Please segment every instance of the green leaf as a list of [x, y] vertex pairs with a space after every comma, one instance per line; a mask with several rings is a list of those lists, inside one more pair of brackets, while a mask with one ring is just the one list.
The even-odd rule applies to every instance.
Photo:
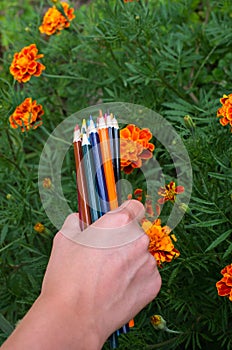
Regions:
[[206, 252], [214, 248], [227, 239], [227, 237], [231, 234], [232, 230], [231, 228], [230, 230], [229, 230], [225, 232], [221, 235], [215, 240], [210, 244], [210, 246], [204, 251]]
[[231, 243], [228, 248], [225, 252], [223, 256], [223, 259], [227, 257], [228, 255], [229, 257], [232, 252], [232, 243]]
[[191, 210], [195, 210], [201, 213], [202, 211], [202, 213], [213, 214], [219, 214], [220, 212], [219, 210], [215, 209], [211, 209], [209, 208], [196, 205], [191, 205]]
[[215, 203], [207, 201], [197, 197], [191, 197], [191, 201], [192, 200], [199, 203], [207, 205], [215, 205]]
[[208, 172], [208, 175], [211, 177], [221, 180], [227, 180], [232, 179], [232, 175], [227, 174], [223, 174], [211, 172]]
[[8, 320], [0, 313], [0, 328], [8, 337], [11, 334], [14, 329], [14, 328]]
[[8, 224], [5, 224], [3, 227], [3, 228], [1, 232], [0, 240], [0, 244], [2, 244], [4, 241], [8, 232]]
[[221, 218], [223, 219], [217, 219], [204, 222], [200, 222], [193, 224], [192, 224], [185, 226], [189, 228], [192, 227], [209, 227], [221, 224], [227, 222], [227, 219], [225, 218]]

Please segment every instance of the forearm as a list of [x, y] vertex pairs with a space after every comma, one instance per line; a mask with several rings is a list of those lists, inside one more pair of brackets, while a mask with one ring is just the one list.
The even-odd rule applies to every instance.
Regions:
[[12, 334], [2, 346], [2, 350], [32, 350], [67, 350], [101, 350], [105, 339], [100, 340], [99, 336], [91, 326], [91, 316], [88, 321], [88, 317], [82, 313], [78, 315], [70, 306], [63, 303], [58, 302], [58, 300], [49, 300], [49, 298], [40, 296], [35, 302], [32, 307], [16, 328]]

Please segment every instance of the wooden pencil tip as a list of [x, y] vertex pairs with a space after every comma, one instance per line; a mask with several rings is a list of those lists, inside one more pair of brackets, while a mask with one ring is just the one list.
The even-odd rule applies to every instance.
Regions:
[[99, 117], [102, 117], [103, 115], [101, 108], [99, 111]]
[[76, 131], [80, 130], [80, 128], [78, 124], [77, 123], [74, 129], [74, 131]]

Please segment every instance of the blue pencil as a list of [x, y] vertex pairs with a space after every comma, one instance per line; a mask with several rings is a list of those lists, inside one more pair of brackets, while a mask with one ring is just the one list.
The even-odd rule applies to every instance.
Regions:
[[90, 118], [88, 122], [88, 129], [89, 139], [92, 147], [92, 151], [94, 166], [96, 180], [99, 197], [101, 211], [103, 215], [104, 214], [110, 210], [108, 195], [105, 176], [104, 171], [102, 160], [102, 158], [100, 148], [100, 144], [99, 146], [100, 141], [97, 129], [94, 122], [92, 118], [92, 116], [90, 116]]
[[86, 122], [84, 118], [82, 125], [82, 146], [84, 165], [85, 172], [87, 185], [89, 205], [90, 209], [91, 218], [92, 222], [94, 222], [99, 219], [102, 215], [100, 207], [99, 196], [97, 195], [97, 191], [94, 174], [94, 166], [93, 159], [91, 151], [91, 145], [87, 136], [86, 129]]

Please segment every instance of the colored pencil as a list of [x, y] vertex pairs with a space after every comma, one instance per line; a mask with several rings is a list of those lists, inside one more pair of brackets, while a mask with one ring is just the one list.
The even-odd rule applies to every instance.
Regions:
[[[108, 128], [109, 141], [111, 153], [112, 161], [113, 163], [114, 173], [115, 175], [115, 169], [116, 165], [115, 160], [115, 151], [113, 130], [112, 115], [108, 114], [105, 119], [107, 128]], [[116, 181], [116, 178], [115, 179]]]
[[90, 211], [92, 223], [96, 221], [102, 214], [100, 208], [100, 204], [96, 186], [95, 178], [94, 173], [94, 166], [92, 154], [91, 149], [91, 145], [87, 136], [87, 133], [86, 122], [84, 118], [82, 125], [83, 134], [82, 135], [82, 148], [85, 174], [86, 178], [88, 195]]
[[120, 181], [121, 177], [120, 155], [120, 132], [118, 123], [116, 117], [112, 115], [112, 128], [114, 143], [114, 161], [115, 167], [114, 165], [115, 173], [115, 178], [117, 194], [118, 201], [118, 205], [121, 205], [122, 198], [121, 189], [121, 185]]
[[92, 148], [93, 159], [95, 171], [95, 175], [97, 186], [99, 196], [100, 206], [102, 214], [104, 214], [110, 210], [106, 180], [104, 170], [101, 153], [100, 150], [100, 140], [97, 129], [94, 122], [92, 118], [92, 116], [90, 116], [90, 118], [88, 122], [88, 132], [89, 138]]
[[98, 130], [100, 142], [100, 147], [101, 151], [104, 170], [105, 175], [109, 201], [110, 207], [111, 210], [116, 209], [118, 206], [117, 194], [116, 189], [114, 172], [113, 168], [111, 152], [110, 150], [109, 137], [108, 130], [103, 116], [102, 116], [98, 118]]
[[77, 124], [74, 130], [74, 137], [73, 142], [75, 159], [76, 171], [77, 194], [78, 198], [78, 209], [79, 213], [80, 225], [81, 230], [84, 230], [87, 226], [91, 224], [90, 207], [89, 209], [88, 202], [88, 195], [85, 176], [82, 161], [83, 157], [81, 143], [81, 136], [80, 129], [78, 125]]
[[[82, 229], [86, 228], [90, 224], [97, 220], [100, 216], [110, 210], [116, 209], [121, 201], [120, 174], [120, 137], [118, 124], [116, 118], [108, 113], [103, 117], [102, 111], [99, 111], [98, 125], [97, 129], [91, 116], [90, 118], [87, 131], [85, 118], [83, 121], [81, 132], [78, 126], [74, 130], [74, 147], [77, 175], [78, 201], [80, 216], [84, 222]], [[110, 335], [110, 346], [114, 349], [118, 347], [118, 335], [121, 333], [127, 333], [129, 330], [128, 323]], [[78, 170], [81, 167], [82, 173], [81, 179]], [[82, 192], [84, 192], [84, 198]]]

